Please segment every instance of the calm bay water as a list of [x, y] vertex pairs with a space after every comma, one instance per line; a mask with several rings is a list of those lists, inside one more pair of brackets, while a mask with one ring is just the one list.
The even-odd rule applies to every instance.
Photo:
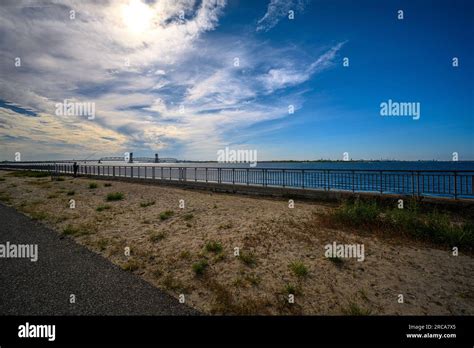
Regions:
[[370, 161], [362, 162], [350, 161], [344, 162], [258, 162], [255, 167], [250, 167], [248, 163], [221, 163], [211, 162], [205, 163], [201, 162], [167, 163], [135, 163], [131, 164], [124, 162], [103, 162], [102, 165], [139, 166], [188, 167], [234, 168], [268, 168], [291, 169], [312, 169], [329, 170], [333, 169], [346, 170], [382, 170], [386, 171], [395, 170], [421, 171], [426, 170], [433, 170], [446, 171], [459, 170], [474, 171], [474, 161]]

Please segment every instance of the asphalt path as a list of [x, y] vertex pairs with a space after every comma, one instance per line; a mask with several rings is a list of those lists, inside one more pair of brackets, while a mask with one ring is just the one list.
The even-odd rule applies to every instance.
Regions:
[[[0, 204], [0, 244], [38, 244], [38, 260], [34, 262], [24, 258], [0, 258], [0, 315], [198, 315], [199, 313], [129, 272], [122, 270], [101, 256], [78, 244], [68, 237], [63, 236], [7, 206]], [[75, 295], [76, 303], [70, 303], [71, 294]]]

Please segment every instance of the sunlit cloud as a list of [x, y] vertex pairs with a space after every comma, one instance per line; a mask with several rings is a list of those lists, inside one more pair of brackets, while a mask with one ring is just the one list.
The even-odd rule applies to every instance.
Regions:
[[[196, 159], [203, 157], [211, 159], [217, 148], [236, 141], [235, 131], [256, 123], [288, 116], [288, 104], [301, 105], [304, 101], [301, 95], [294, 92], [273, 99], [272, 92], [302, 84], [321, 71], [330, 67], [343, 43], [337, 44], [308, 59], [292, 59], [299, 56], [299, 48], [274, 47], [251, 36], [246, 38], [227, 36], [208, 37], [205, 33], [218, 30], [220, 17], [225, 11], [225, 1], [217, 0], [191, 1], [152, 1], [128, 0], [100, 3], [89, 1], [64, 1], [44, 0], [33, 2], [9, 2], [0, 8], [0, 53], [6, 65], [2, 66], [0, 100], [34, 111], [39, 117], [26, 119], [20, 112], [0, 107], [0, 134], [7, 146], [7, 152], [16, 151], [20, 147], [43, 158], [48, 153], [66, 157], [80, 156], [95, 152], [103, 154], [119, 154], [128, 150], [169, 152], [179, 147], [181, 156]], [[55, 114], [55, 104], [66, 99], [95, 103], [96, 116], [92, 121], [85, 118], [66, 119]], [[21, 59], [21, 66], [15, 66], [16, 57]], [[235, 67], [235, 57], [239, 58], [239, 65]], [[258, 46], [261, 54], [253, 54]]]

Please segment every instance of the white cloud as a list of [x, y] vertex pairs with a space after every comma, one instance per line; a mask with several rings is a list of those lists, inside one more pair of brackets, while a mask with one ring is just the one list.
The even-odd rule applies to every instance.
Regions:
[[258, 20], [256, 31], [267, 31], [271, 29], [277, 25], [281, 19], [288, 16], [290, 10], [296, 11], [303, 11], [306, 5], [307, 0], [270, 0], [270, 3], [268, 4], [267, 11], [263, 17]]
[[[275, 47], [252, 38], [235, 37], [228, 35], [209, 38], [205, 33], [216, 29], [225, 5], [223, 0], [202, 0], [158, 1], [148, 6], [151, 14], [146, 16], [150, 22], [140, 34], [128, 28], [121, 9], [130, 0], [122, 0], [102, 4], [89, 1], [69, 1], [43, 0], [44, 6], [31, 11], [16, 3], [0, 7], [1, 57], [13, 63], [2, 70], [0, 99], [37, 111], [39, 117], [25, 117], [6, 108], [0, 108], [0, 134], [8, 143], [8, 151], [24, 145], [25, 151], [36, 152], [40, 157], [56, 153], [62, 156], [93, 153], [118, 154], [131, 149], [172, 151], [174, 145], [180, 148], [180, 158], [210, 158], [216, 149], [232, 142], [230, 134], [259, 122], [286, 117], [288, 104], [301, 105], [303, 101], [299, 94], [272, 97], [273, 92], [308, 81], [314, 74], [329, 67], [342, 44], [336, 45], [314, 61], [296, 58], [301, 56], [299, 49]], [[93, 121], [77, 120], [66, 120], [54, 115], [54, 103], [69, 99], [96, 103], [96, 117]], [[22, 67], [16, 68], [13, 64], [15, 57], [21, 57]], [[76, 20], [69, 20], [70, 9], [76, 10]], [[239, 58], [240, 67], [233, 66], [235, 56]], [[180, 12], [185, 14], [185, 20], [178, 19]]]

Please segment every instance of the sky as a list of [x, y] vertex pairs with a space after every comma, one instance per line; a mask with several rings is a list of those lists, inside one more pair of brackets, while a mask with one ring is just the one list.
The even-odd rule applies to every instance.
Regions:
[[[474, 2], [467, 0], [396, 0], [168, 0], [123, 0], [105, 1], [71, 0], [2, 0], [0, 8], [0, 160], [13, 160], [19, 151], [22, 160], [80, 159], [122, 155], [126, 151], [141, 156], [173, 157], [186, 160], [216, 160], [218, 151], [225, 148], [257, 151], [259, 160], [290, 160], [342, 159], [345, 153], [352, 159], [451, 160], [455, 152], [460, 160], [474, 160], [474, 58]], [[381, 104], [389, 101], [419, 106], [419, 116], [381, 116]], [[74, 106], [74, 114], [60, 113], [64, 103]], [[80, 110], [80, 105], [90, 107], [89, 113]]]

